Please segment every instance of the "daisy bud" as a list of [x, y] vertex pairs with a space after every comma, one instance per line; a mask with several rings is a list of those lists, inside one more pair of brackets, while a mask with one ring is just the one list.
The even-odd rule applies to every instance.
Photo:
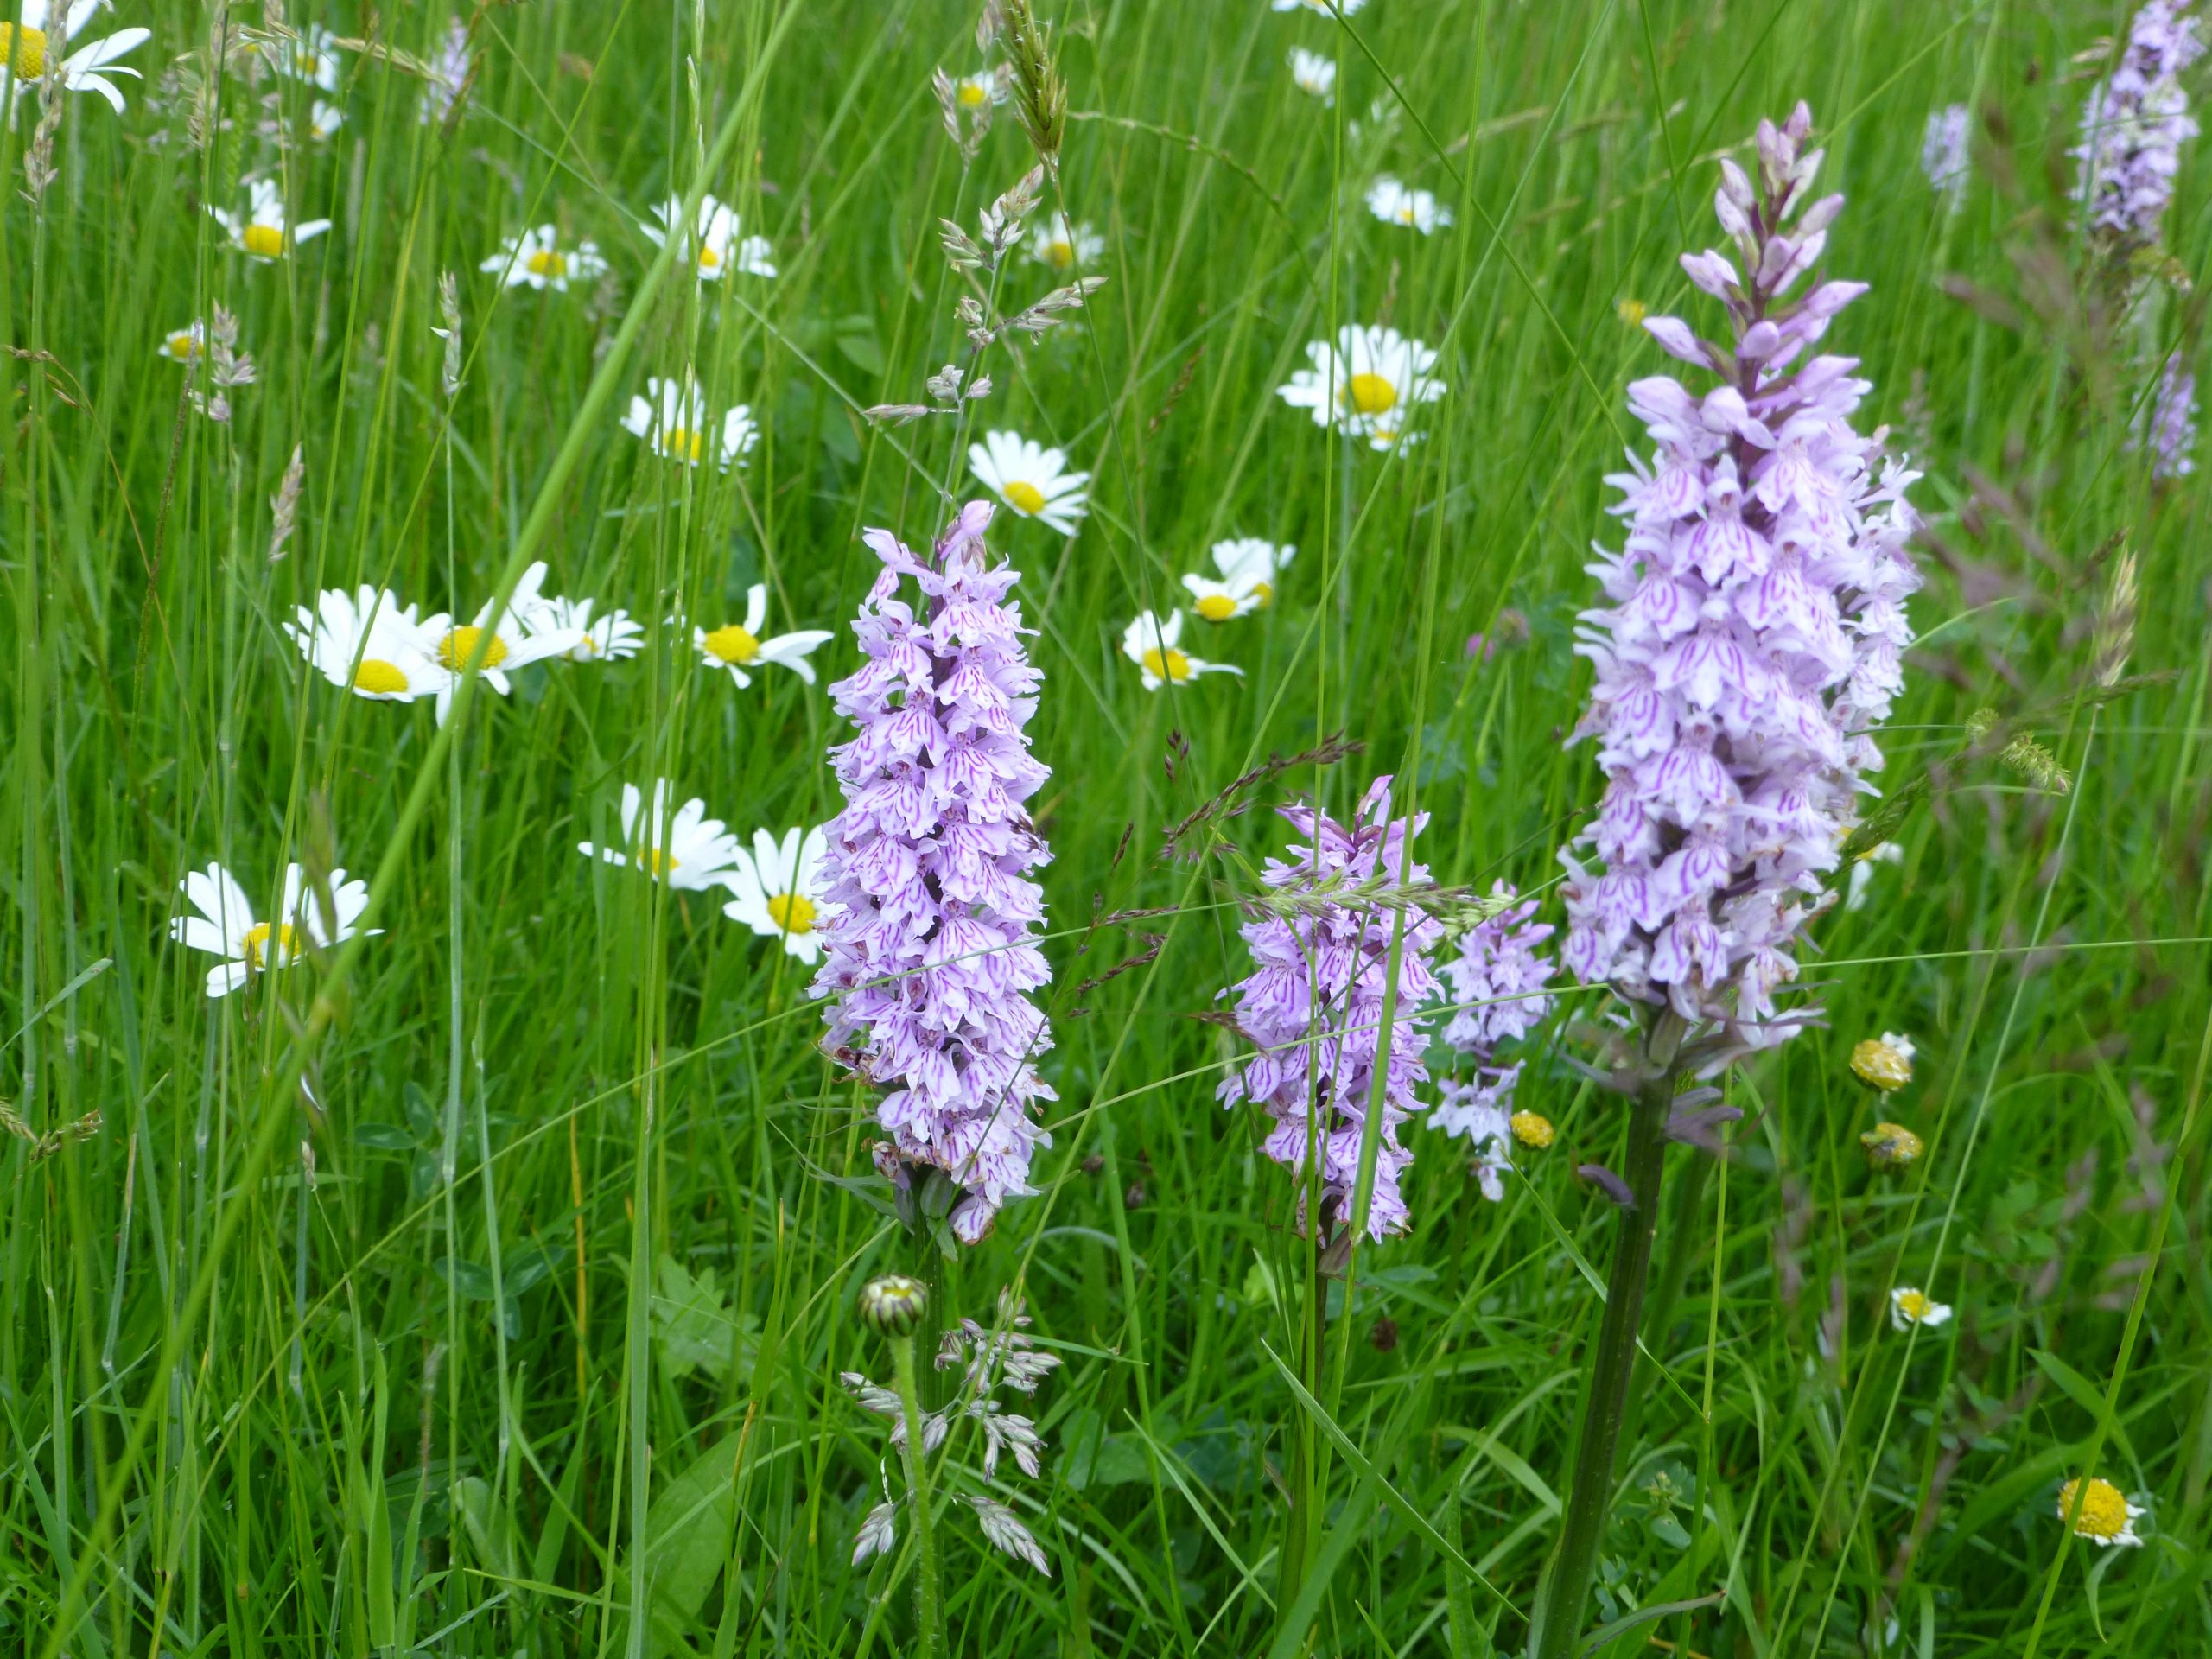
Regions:
[[1906, 1127], [1890, 1122], [1878, 1122], [1872, 1130], [1861, 1135], [1860, 1142], [1871, 1167], [1879, 1170], [1899, 1168], [1918, 1160], [1924, 1149], [1922, 1138]]
[[1915, 1046], [1907, 1036], [1885, 1031], [1878, 1039], [1865, 1039], [1853, 1048], [1849, 1061], [1851, 1070], [1859, 1079], [1885, 1094], [1900, 1090], [1911, 1081]]
[[878, 1333], [893, 1337], [907, 1337], [919, 1325], [927, 1306], [927, 1289], [921, 1281], [900, 1275], [886, 1275], [868, 1281], [861, 1291], [856, 1309], [862, 1322]]

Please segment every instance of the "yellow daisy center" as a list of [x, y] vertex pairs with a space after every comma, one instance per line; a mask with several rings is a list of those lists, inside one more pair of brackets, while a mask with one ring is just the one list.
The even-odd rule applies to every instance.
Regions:
[[1075, 251], [1071, 243], [1067, 240], [1056, 238], [1045, 244], [1042, 251], [1046, 261], [1056, 270], [1066, 270], [1074, 263]]
[[1871, 1163], [1878, 1167], [1905, 1165], [1917, 1160], [1924, 1149], [1921, 1137], [1904, 1126], [1884, 1121], [1859, 1137]]
[[1262, 582], [1254, 585], [1252, 591], [1256, 601], [1256, 607], [1263, 609], [1271, 606], [1274, 590], [1271, 583]]
[[240, 235], [241, 245], [248, 254], [264, 258], [280, 257], [285, 251], [285, 232], [281, 226], [256, 223], [245, 226]]
[[9, 61], [16, 75], [26, 79], [36, 79], [44, 73], [48, 36], [44, 31], [18, 24], [0, 23], [0, 59]]
[[404, 693], [410, 689], [410, 683], [404, 671], [391, 662], [366, 657], [359, 663], [352, 683], [356, 690], [373, 695], [395, 695]]
[[1414, 206], [1409, 201], [1401, 206], [1398, 215], [1401, 224], [1410, 226], [1415, 222], [1416, 213]]
[[179, 330], [169, 334], [164, 343], [163, 351], [174, 359], [181, 361], [188, 360], [193, 354], [194, 347], [194, 337], [189, 330]]
[[299, 941], [293, 929], [288, 925], [263, 923], [248, 929], [242, 942], [244, 957], [250, 968], [259, 970], [270, 965], [269, 944], [273, 936], [276, 943], [275, 955], [279, 961], [288, 960], [298, 954]]
[[814, 930], [817, 911], [812, 900], [801, 893], [772, 895], [766, 900], [766, 908], [772, 920], [785, 933], [795, 935], [809, 934]]
[[532, 253], [525, 262], [525, 268], [531, 274], [541, 276], [558, 278], [567, 275], [569, 263], [566, 256], [555, 250], [544, 249]]
[[[2117, 1539], [2125, 1530], [2128, 1523], [2127, 1505], [2123, 1494], [2110, 1483], [2100, 1478], [2091, 1478], [2074, 1522], [2075, 1532], [2103, 1540]], [[2070, 1479], [2062, 1490], [2059, 1506], [2062, 1515], [2072, 1511], [2081, 1481]]]
[[760, 644], [755, 635], [741, 625], [731, 624], [706, 633], [702, 643], [707, 652], [723, 663], [738, 665], [750, 664], [759, 658]]
[[663, 453], [696, 464], [702, 457], [706, 447], [703, 434], [679, 427], [671, 429], [664, 435], [661, 446]]
[[1046, 505], [1046, 498], [1037, 486], [1026, 481], [1015, 480], [1002, 485], [1002, 493], [1009, 504], [1023, 514], [1032, 516], [1040, 513]]
[[713, 247], [702, 245], [700, 251], [698, 263], [702, 270], [710, 271], [719, 269], [722, 264], [722, 257]]
[[639, 868], [658, 878], [665, 879], [679, 868], [680, 861], [658, 849], [645, 848], [639, 850], [635, 855], [635, 862]]
[[[467, 667], [476, 654], [488, 631], [474, 626], [461, 626], [451, 630], [440, 643], [438, 649], [439, 660], [447, 668], [457, 672]], [[495, 633], [490, 635], [488, 645], [484, 646], [480, 669], [488, 671], [498, 666], [509, 654], [503, 640]]]
[[1388, 378], [1379, 374], [1366, 372], [1352, 374], [1341, 394], [1351, 409], [1362, 415], [1381, 415], [1395, 407], [1398, 400], [1396, 390]]
[[1905, 1319], [1917, 1324], [1926, 1318], [1932, 1306], [1930, 1300], [1923, 1292], [1915, 1289], [1909, 1289], [1900, 1293], [1895, 1300], [1897, 1310]]
[[1617, 313], [1623, 322], [1631, 327], [1641, 326], [1649, 312], [1645, 303], [1632, 298], [1624, 298], [1617, 305]]
[[1192, 671], [1188, 656], [1179, 649], [1170, 647], [1163, 653], [1157, 648], [1147, 648], [1142, 654], [1142, 663], [1145, 669], [1157, 677], [1173, 683], [1185, 682], [1192, 677]]
[[980, 107], [988, 101], [988, 92], [980, 81], [971, 79], [964, 80], [960, 84], [957, 96], [960, 106], [972, 110]]
[[1515, 1139], [1523, 1145], [1536, 1149], [1548, 1148], [1553, 1143], [1555, 1136], [1554, 1127], [1548, 1118], [1534, 1111], [1526, 1109], [1511, 1114], [1509, 1123]]
[[1201, 617], [1210, 621], [1219, 622], [1231, 619], [1236, 613], [1236, 601], [1229, 595], [1222, 594], [1207, 594], [1198, 600], [1194, 608]]
[[1862, 1081], [1885, 1093], [1894, 1092], [1912, 1080], [1911, 1059], [1896, 1047], [1879, 1039], [1869, 1039], [1860, 1041], [1853, 1050], [1849, 1061], [1850, 1068]]

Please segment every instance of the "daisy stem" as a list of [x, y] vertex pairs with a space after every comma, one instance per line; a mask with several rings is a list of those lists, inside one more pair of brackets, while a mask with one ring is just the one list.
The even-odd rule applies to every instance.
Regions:
[[945, 1650], [939, 1575], [924, 1443], [924, 1423], [918, 1394], [912, 1334], [901, 1332], [890, 1339], [905, 1429], [903, 1455], [916, 1538], [917, 1559], [915, 1599], [920, 1654], [925, 1659], [942, 1659]]
[[1624, 1174], [1632, 1200], [1622, 1211], [1584, 1411], [1563, 1530], [1540, 1612], [1535, 1659], [1570, 1659], [1578, 1653], [1591, 1579], [1608, 1517], [1614, 1468], [1637, 1356], [1637, 1341], [1659, 1211], [1666, 1128], [1675, 1091], [1675, 1057], [1684, 1027], [1679, 1017], [1667, 1011], [1652, 1020], [1646, 1040], [1647, 1069], [1631, 1109]]

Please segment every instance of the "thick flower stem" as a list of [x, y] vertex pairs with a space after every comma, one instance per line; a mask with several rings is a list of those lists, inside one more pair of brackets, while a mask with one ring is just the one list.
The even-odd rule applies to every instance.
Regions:
[[911, 1333], [893, 1336], [891, 1344], [905, 1428], [903, 1457], [917, 1548], [915, 1597], [919, 1653], [926, 1659], [942, 1659], [946, 1650], [940, 1582], [924, 1442], [924, 1422], [918, 1388], [914, 1342]]
[[1631, 1111], [1625, 1174], [1634, 1206], [1624, 1211], [1610, 1274], [1561, 1540], [1546, 1597], [1537, 1659], [1573, 1659], [1578, 1651], [1593, 1567], [1609, 1516], [1613, 1472], [1637, 1351], [1637, 1338], [1657, 1224], [1666, 1128], [1675, 1091], [1672, 1066], [1662, 1066], [1639, 1089]]

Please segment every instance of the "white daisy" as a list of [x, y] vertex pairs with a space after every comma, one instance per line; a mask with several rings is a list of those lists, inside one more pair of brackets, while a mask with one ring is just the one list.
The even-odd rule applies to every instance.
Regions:
[[1059, 272], [1070, 271], [1079, 263], [1086, 269], [1096, 264], [1103, 253], [1105, 242], [1087, 223], [1071, 223], [1064, 213], [1054, 213], [1033, 230], [1027, 242], [1030, 257]]
[[620, 812], [624, 847], [598, 847], [589, 842], [579, 843], [580, 854], [613, 864], [632, 866], [680, 891], [729, 886], [734, 869], [745, 855], [735, 838], [728, 834], [721, 821], [706, 817], [703, 801], [696, 798], [671, 809], [674, 785], [665, 779], [654, 783], [650, 802], [634, 785], [623, 785]]
[[[695, 264], [699, 282], [721, 281], [733, 268], [743, 274], [772, 277], [779, 273], [770, 257], [771, 246], [765, 236], [741, 236], [741, 222], [735, 210], [709, 194], [702, 198], [692, 231], [682, 235], [678, 251]], [[657, 246], [664, 244], [671, 226], [679, 223], [683, 207], [682, 199], [671, 198], [665, 205], [651, 209], [651, 221], [642, 228]]]
[[746, 404], [733, 405], [716, 423], [707, 409], [704, 393], [689, 372], [681, 380], [649, 378], [645, 395], [634, 396], [621, 425], [645, 442], [658, 454], [696, 467], [711, 456], [719, 470], [727, 471], [756, 444], [759, 432]]
[[1124, 655], [1139, 668], [1142, 684], [1147, 690], [1157, 690], [1166, 685], [1182, 685], [1208, 672], [1243, 673], [1241, 669], [1230, 664], [1211, 663], [1190, 655], [1178, 647], [1184, 616], [1179, 610], [1162, 620], [1148, 611], [1143, 611], [1125, 629], [1122, 647]]
[[247, 181], [249, 200], [245, 214], [235, 214], [210, 204], [207, 210], [222, 226], [232, 247], [257, 261], [268, 264], [283, 257], [300, 243], [317, 238], [331, 228], [329, 219], [315, 219], [288, 226], [286, 208], [281, 187], [274, 179], [257, 178]]
[[969, 448], [970, 467], [976, 477], [1020, 516], [1035, 518], [1063, 535], [1072, 535], [1087, 510], [1086, 487], [1091, 474], [1065, 471], [1066, 454], [1058, 448], [1046, 448], [1012, 432], [994, 431]]
[[2062, 1521], [2071, 1519], [2073, 1534], [2103, 1547], [2139, 1547], [2144, 1541], [2134, 1530], [2133, 1522], [2149, 1513], [2146, 1509], [2129, 1502], [2113, 1484], [2094, 1477], [2087, 1483], [2087, 1492], [2080, 1495], [2078, 1512], [2075, 1505], [2082, 1484], [2078, 1477], [2063, 1484], [2058, 1498], [2057, 1513]]
[[[0, 95], [13, 122], [19, 92], [41, 79], [48, 71], [50, 7], [48, 0], [21, 0], [15, 22], [0, 22]], [[130, 27], [91, 42], [60, 60], [56, 81], [62, 90], [99, 92], [119, 115], [125, 106], [122, 92], [106, 77], [114, 73], [138, 77], [139, 72], [119, 64], [117, 60], [151, 38], [149, 29]], [[99, 10], [99, 0], [81, 0], [70, 9], [63, 45], [74, 39]]]
[[350, 594], [341, 588], [320, 592], [314, 611], [299, 606], [285, 630], [310, 664], [331, 683], [370, 700], [410, 702], [425, 696], [444, 694], [453, 676], [435, 660], [435, 640], [424, 632], [413, 605], [404, 607], [391, 591], [364, 585]]
[[315, 143], [323, 143], [331, 138], [346, 120], [344, 108], [327, 99], [318, 99], [314, 101], [309, 116], [308, 136]]
[[205, 321], [195, 319], [185, 327], [170, 331], [164, 334], [157, 348], [157, 355], [174, 362], [188, 365], [195, 360], [206, 350], [207, 334]]
[[1899, 1287], [1892, 1290], [1890, 1296], [1891, 1321], [1894, 1330], [1904, 1331], [1916, 1325], [1933, 1328], [1941, 1325], [1951, 1318], [1953, 1311], [1949, 1306], [1936, 1302], [1923, 1291], [1915, 1287]]
[[747, 615], [744, 624], [729, 624], [710, 630], [693, 626], [694, 641], [704, 664], [711, 669], [727, 670], [741, 689], [753, 683], [747, 670], [770, 662], [790, 669], [809, 685], [816, 683], [816, 672], [807, 656], [833, 637], [828, 631], [801, 630], [764, 639], [760, 636], [766, 616], [767, 590], [765, 583], [755, 583], [748, 589]]
[[1431, 349], [1388, 327], [1347, 326], [1339, 330], [1337, 346], [1317, 340], [1306, 347], [1311, 368], [1296, 371], [1278, 394], [1293, 406], [1311, 409], [1316, 424], [1335, 426], [1350, 436], [1366, 439], [1373, 449], [1387, 450], [1402, 441], [1417, 441], [1421, 434], [1406, 434], [1406, 423], [1414, 406], [1442, 397], [1446, 385], [1430, 374], [1438, 355]]
[[973, 74], [960, 76], [954, 80], [954, 101], [960, 109], [973, 112], [987, 106], [1003, 105], [1009, 95], [1007, 76], [999, 67], [989, 67]]
[[205, 872], [190, 872], [179, 887], [198, 915], [171, 918], [171, 939], [225, 959], [207, 974], [207, 988], [210, 998], [219, 998], [241, 987], [256, 972], [288, 966], [300, 960], [309, 944], [322, 949], [352, 937], [368, 901], [365, 881], [347, 880], [345, 869], [332, 869], [327, 892], [308, 887], [300, 864], [288, 864], [276, 918], [260, 923], [241, 884], [220, 863], [211, 863]]
[[1242, 539], [1216, 543], [1213, 556], [1221, 574], [1218, 581], [1197, 573], [1185, 574], [1181, 582], [1192, 596], [1192, 611], [1209, 622], [1222, 623], [1268, 607], [1273, 601], [1276, 575], [1295, 553], [1294, 546], [1279, 548], [1258, 539]]
[[583, 662], [621, 660], [636, 655], [643, 645], [644, 629], [626, 610], [618, 608], [594, 618], [594, 601], [549, 596], [543, 601], [542, 613], [549, 627], [577, 635], [575, 645], [566, 653], [570, 660]]
[[584, 238], [564, 249], [554, 226], [548, 224], [527, 229], [503, 240], [500, 251], [480, 262], [480, 270], [499, 274], [504, 286], [526, 285], [539, 290], [567, 291], [570, 283], [597, 277], [607, 269], [594, 242]]
[[1338, 67], [1334, 59], [1325, 54], [1295, 47], [1290, 49], [1287, 59], [1294, 84], [1298, 90], [1321, 99], [1325, 106], [1332, 106]]
[[295, 38], [279, 42], [270, 56], [279, 73], [311, 83], [325, 92], [336, 91], [340, 79], [340, 59], [333, 33], [321, 24], [310, 24]]
[[474, 660], [484, 681], [502, 697], [512, 690], [506, 673], [536, 661], [571, 653], [580, 639], [575, 630], [554, 626], [541, 593], [547, 566], [539, 561], [527, 568], [505, 611], [496, 615], [489, 600], [469, 623], [460, 624], [448, 613], [440, 613], [425, 619], [421, 627], [439, 664], [448, 671], [448, 682], [437, 690], [437, 718], [442, 725], [448, 716], [460, 677]]
[[1429, 191], [1407, 187], [1391, 175], [1379, 175], [1366, 193], [1365, 202], [1374, 217], [1385, 223], [1411, 228], [1426, 236], [1454, 222], [1452, 212], [1440, 205], [1436, 197]]
[[819, 827], [805, 832], [791, 829], [780, 842], [765, 828], [755, 832], [751, 853], [739, 852], [728, 884], [734, 898], [724, 906], [724, 914], [764, 937], [782, 938], [785, 952], [811, 965], [819, 958], [823, 949], [817, 929], [821, 900], [820, 866], [826, 849], [825, 830]]

